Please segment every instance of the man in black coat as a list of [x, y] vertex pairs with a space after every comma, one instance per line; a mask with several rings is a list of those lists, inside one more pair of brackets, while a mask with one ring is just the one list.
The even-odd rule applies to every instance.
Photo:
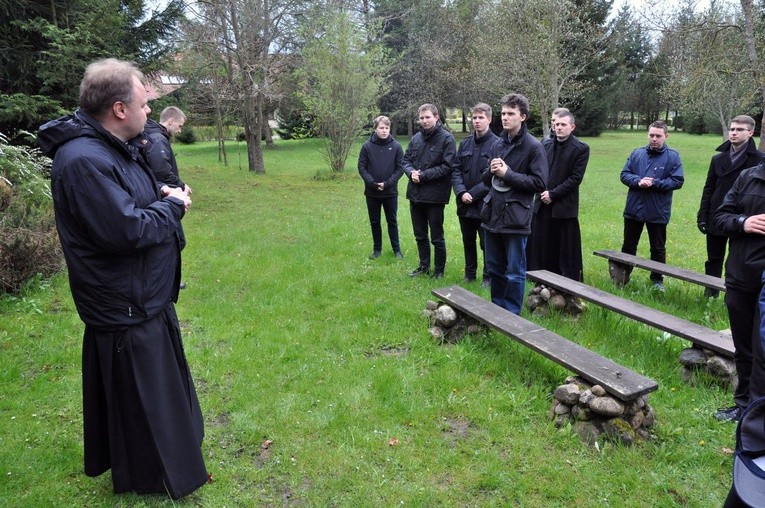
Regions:
[[428, 274], [430, 270], [430, 248], [428, 235], [430, 229], [430, 241], [434, 249], [434, 267], [433, 278], [443, 278], [447, 256], [443, 225], [444, 221], [444, 209], [450, 198], [452, 172], [457, 163], [454, 137], [441, 125], [437, 108], [431, 104], [423, 104], [418, 110], [420, 131], [413, 136], [404, 154], [404, 172], [409, 179], [406, 196], [410, 203], [410, 211], [413, 229], [419, 256], [419, 264], [409, 275], [414, 276]]
[[485, 230], [485, 255], [491, 278], [491, 301], [515, 314], [520, 314], [525, 290], [526, 268], [526, 242], [531, 231], [532, 207], [535, 194], [545, 189], [548, 177], [548, 163], [541, 143], [529, 133], [525, 123], [529, 113], [529, 100], [521, 94], [508, 94], [501, 100], [503, 132], [493, 145], [490, 166], [483, 174], [483, 182], [490, 188], [482, 209], [482, 226]]
[[547, 270], [581, 282], [583, 278], [583, 265], [580, 226], [578, 220], [579, 190], [589, 159], [589, 146], [579, 140], [572, 134], [576, 126], [573, 115], [567, 108], [557, 108], [553, 114], [553, 128], [555, 132], [555, 138], [545, 138], [543, 143], [549, 167], [549, 174], [547, 188], [537, 196], [534, 205], [534, 216], [527, 251], [527, 266], [529, 270]]
[[[712, 157], [697, 216], [697, 224], [699, 229], [706, 237], [707, 260], [705, 264], [705, 274], [721, 278], [728, 237], [713, 225], [712, 217], [742, 170], [757, 165], [765, 156], [762, 152], [758, 151], [753, 138], [755, 122], [752, 117], [745, 115], [738, 115], [730, 122], [729, 139], [716, 148], [719, 153]], [[719, 292], [710, 288], [705, 288], [705, 297], [717, 297]]]
[[172, 187], [178, 187], [184, 189], [190, 196], [193, 190], [180, 179], [177, 163], [170, 142], [171, 138], [182, 131], [186, 121], [186, 116], [181, 109], [174, 106], [169, 106], [162, 111], [159, 123], [149, 118], [144, 128], [144, 133], [153, 142], [145, 149], [148, 162], [155, 175], [157, 181]]
[[143, 74], [131, 63], [108, 58], [88, 65], [80, 89], [80, 108], [75, 113], [41, 126], [38, 139], [43, 152], [53, 157], [51, 181], [57, 228], [67, 265], [72, 296], [85, 328], [82, 354], [84, 446], [85, 475], [97, 476], [110, 469], [114, 492], [161, 493], [176, 499], [197, 490], [208, 478], [200, 446], [204, 435], [203, 419], [184, 351], [174, 303], [177, 299], [181, 267], [181, 219], [192, 203], [184, 189], [158, 185], [139, 150], [150, 142], [141, 135], [149, 110]]
[[[477, 103], [471, 111], [474, 134], [461, 141], [457, 154], [459, 164], [452, 174], [452, 184], [457, 201], [457, 213], [461, 231], [465, 261], [464, 282], [470, 282], [476, 280], [478, 260], [476, 244], [476, 235], [479, 240], [480, 250], [484, 253], [484, 231], [481, 227], [481, 209], [483, 205], [483, 199], [488, 193], [488, 189], [482, 180], [482, 172], [489, 167], [492, 145], [498, 138], [490, 129], [492, 109], [487, 103]], [[483, 263], [482, 286], [486, 287], [491, 283], [484, 257]]]
[[715, 417], [722, 421], [737, 421], [745, 408], [752, 402], [765, 394], [765, 362], [760, 334], [760, 314], [758, 302], [762, 286], [762, 275], [765, 267], [765, 181], [765, 160], [757, 166], [742, 171], [713, 216], [713, 227], [729, 238], [729, 253], [725, 266], [726, 304], [735, 351], [734, 360], [739, 380], [734, 395], [734, 405], [717, 411]]

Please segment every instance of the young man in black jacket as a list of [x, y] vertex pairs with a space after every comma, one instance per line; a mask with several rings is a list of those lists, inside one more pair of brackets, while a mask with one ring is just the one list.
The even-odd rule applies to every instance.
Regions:
[[[719, 153], [712, 157], [702, 195], [697, 218], [698, 229], [706, 236], [707, 261], [705, 263], [705, 274], [721, 278], [728, 239], [713, 223], [712, 217], [742, 170], [756, 166], [765, 156], [762, 152], [758, 151], [753, 138], [755, 122], [751, 116], [739, 115], [732, 119], [729, 130], [729, 139], [716, 148]], [[709, 288], [705, 288], [705, 297], [717, 297], [719, 291]]]
[[443, 225], [444, 221], [444, 210], [450, 199], [452, 172], [457, 163], [454, 137], [443, 126], [439, 119], [438, 109], [433, 104], [423, 104], [418, 110], [420, 131], [413, 136], [404, 155], [404, 172], [409, 179], [406, 196], [410, 203], [411, 219], [419, 256], [419, 264], [409, 275], [414, 276], [428, 274], [430, 270], [430, 241], [434, 249], [434, 267], [433, 278], [443, 278], [447, 256]]
[[542, 144], [528, 132], [525, 122], [529, 113], [529, 100], [521, 94], [508, 94], [501, 100], [503, 132], [492, 146], [492, 158], [489, 169], [483, 173], [484, 183], [490, 188], [482, 209], [482, 226], [485, 230], [485, 255], [491, 278], [491, 301], [515, 314], [520, 314], [525, 290], [526, 268], [526, 242], [531, 231], [532, 207], [535, 193], [544, 191], [548, 177], [548, 166]]
[[[470, 282], [476, 280], [478, 261], [476, 242], [476, 235], [479, 240], [480, 250], [484, 253], [484, 231], [481, 227], [481, 210], [484, 198], [489, 192], [482, 179], [482, 172], [489, 167], [492, 146], [498, 138], [491, 130], [492, 108], [486, 103], [477, 103], [471, 111], [474, 134], [461, 141], [457, 154], [459, 164], [452, 174], [452, 184], [457, 202], [457, 213], [460, 225], [465, 261], [464, 282]], [[483, 255], [482, 286], [487, 287], [491, 282]]]
[[148, 119], [144, 129], [145, 134], [152, 142], [145, 151], [150, 166], [157, 180], [169, 186], [182, 188], [190, 195], [193, 190], [180, 179], [177, 163], [170, 142], [171, 138], [182, 131], [186, 121], [186, 116], [181, 109], [174, 106], [169, 106], [162, 111], [159, 122]]

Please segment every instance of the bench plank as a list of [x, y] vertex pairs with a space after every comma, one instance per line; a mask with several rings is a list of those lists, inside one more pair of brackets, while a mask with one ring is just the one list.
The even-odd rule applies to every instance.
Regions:
[[658, 384], [654, 381], [601, 356], [596, 353], [508, 311], [458, 286], [432, 289], [432, 294], [461, 312], [512, 338], [557, 363], [578, 374], [591, 383], [601, 385], [607, 392], [624, 401], [630, 401], [658, 389]]
[[618, 251], [610, 250], [599, 250], [593, 252], [593, 254], [621, 264], [640, 268], [689, 282], [695, 283], [714, 290], [725, 291], [724, 279], [700, 273], [694, 271], [669, 265]]
[[624, 315], [640, 322], [688, 340], [701, 347], [709, 349], [728, 357], [733, 358], [734, 348], [731, 337], [726, 334], [683, 319], [615, 295], [545, 270], [527, 272], [527, 278], [533, 281], [547, 285], [557, 289], [562, 292], [576, 296], [600, 306]]

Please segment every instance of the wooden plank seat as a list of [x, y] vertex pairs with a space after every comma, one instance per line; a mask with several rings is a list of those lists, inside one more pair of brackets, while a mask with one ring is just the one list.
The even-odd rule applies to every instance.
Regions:
[[700, 273], [694, 271], [669, 265], [622, 252], [611, 250], [598, 250], [593, 252], [594, 255], [608, 259], [611, 276], [615, 283], [622, 285], [626, 284], [627, 280], [624, 274], [615, 275], [614, 268], [618, 269], [620, 265], [624, 265], [648, 270], [685, 281], [695, 283], [710, 289], [720, 291], [725, 291], [724, 279]]
[[608, 393], [623, 401], [631, 401], [658, 389], [657, 383], [590, 350], [504, 309], [458, 286], [432, 289], [431, 293], [456, 310], [504, 334], [579, 375], [590, 383], [601, 385]]
[[532, 281], [543, 284], [613, 311], [650, 326], [690, 341], [699, 347], [708, 349], [729, 358], [733, 358], [734, 348], [731, 337], [726, 334], [680, 318], [579, 282], [545, 270], [527, 271], [527, 278]]

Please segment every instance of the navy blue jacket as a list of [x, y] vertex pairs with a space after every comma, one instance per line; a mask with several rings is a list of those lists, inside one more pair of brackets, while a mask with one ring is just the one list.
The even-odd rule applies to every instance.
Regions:
[[492, 175], [487, 167], [482, 176], [484, 182], [489, 188], [489, 192], [485, 198], [482, 210], [482, 227], [493, 233], [530, 235], [533, 212], [532, 207], [535, 194], [545, 190], [548, 178], [548, 163], [541, 143], [529, 133], [524, 121], [518, 134], [510, 140], [506, 131], [502, 133], [492, 147], [491, 158], [502, 158], [510, 168], [501, 180], [511, 188], [505, 192], [500, 192], [492, 186]]
[[[445, 129], [439, 121], [431, 132], [427, 133], [422, 129], [413, 136], [405, 152], [404, 159], [404, 172], [410, 180], [407, 187], [406, 197], [413, 203], [440, 204], [447, 204], [450, 198], [452, 173], [457, 163], [454, 137]], [[420, 183], [411, 182], [411, 173], [415, 170], [421, 170]]]
[[[684, 182], [684, 177], [682, 164], [679, 154], [665, 144], [661, 149], [655, 150], [645, 146], [634, 150], [627, 160], [620, 176], [621, 182], [629, 188], [623, 217], [643, 222], [661, 224], [668, 224], [671, 215], [672, 195], [673, 191], [681, 188]], [[639, 181], [646, 176], [653, 178], [653, 186], [645, 188], [639, 187]]]
[[725, 267], [725, 286], [745, 290], [758, 290], [761, 286], [761, 279], [765, 266], [765, 235], [744, 232], [744, 222], [749, 216], [765, 213], [765, 160], [757, 166], [742, 171], [725, 197], [722, 204], [713, 216], [713, 225], [724, 235], [729, 236], [729, 252]]
[[[383, 198], [398, 196], [397, 182], [403, 175], [403, 150], [400, 144], [390, 135], [384, 139], [380, 139], [374, 131], [369, 139], [363, 144], [359, 154], [358, 163], [358, 171], [365, 183], [365, 196]], [[376, 184], [381, 182], [385, 184], [381, 192]]]
[[716, 210], [722, 203], [726, 195], [739, 175], [744, 169], [756, 166], [761, 161], [765, 158], [765, 154], [757, 150], [754, 140], [750, 138], [745, 148], [746, 152], [732, 165], [729, 152], [731, 146], [730, 141], [725, 141], [715, 150], [722, 153], [715, 154], [711, 159], [706, 181], [703, 189], [697, 219], [698, 224], [706, 224], [709, 233], [715, 235], [722, 235], [721, 231], [715, 227], [712, 219]]
[[180, 279], [181, 221], [185, 211], [182, 201], [171, 197], [162, 198], [156, 180], [144, 161], [138, 147], [147, 145], [149, 141], [142, 137], [125, 144], [107, 132], [96, 120], [77, 110], [74, 114], [47, 123], [39, 129], [38, 142], [43, 152], [53, 158], [52, 175], [52, 190], [57, 227], [68, 268], [71, 291], [81, 319], [88, 325], [99, 328], [110, 328], [137, 324], [155, 316], [171, 302], [177, 300]]
[[[483, 182], [482, 173], [489, 165], [491, 158], [491, 150], [494, 143], [499, 138], [489, 129], [483, 136], [478, 137], [474, 134], [462, 140], [457, 153], [459, 163], [452, 173], [452, 185], [457, 203], [457, 216], [479, 219], [484, 198], [489, 190]], [[469, 193], [473, 199], [471, 204], [464, 203], [461, 198], [464, 193]]]

